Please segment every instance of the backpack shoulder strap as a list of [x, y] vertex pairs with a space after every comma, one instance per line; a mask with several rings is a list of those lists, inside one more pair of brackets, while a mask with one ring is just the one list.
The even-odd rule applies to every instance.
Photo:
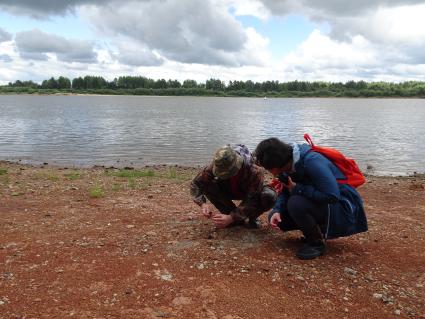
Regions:
[[315, 148], [313, 147], [315, 146], [310, 136], [308, 135], [310, 134], [305, 133], [304, 136], [304, 138], [306, 141], [311, 147], [311, 148]]

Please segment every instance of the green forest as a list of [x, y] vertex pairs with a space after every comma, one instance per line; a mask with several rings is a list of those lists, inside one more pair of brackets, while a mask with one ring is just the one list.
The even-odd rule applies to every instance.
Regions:
[[340, 82], [325, 82], [291, 81], [287, 82], [271, 81], [260, 82], [246, 81], [231, 81], [227, 84], [223, 81], [212, 78], [202, 83], [192, 80], [184, 80], [182, 84], [179, 80], [152, 79], [142, 76], [122, 76], [109, 81], [99, 76], [88, 76], [71, 79], [61, 76], [57, 78], [52, 77], [39, 84], [32, 81], [16, 81], [0, 87], [0, 94], [98, 94], [121, 95], [157, 95], [180, 96], [214, 96], [269, 97], [414, 97], [425, 98], [425, 82], [411, 81], [399, 83], [383, 82], [349, 81], [344, 83]]

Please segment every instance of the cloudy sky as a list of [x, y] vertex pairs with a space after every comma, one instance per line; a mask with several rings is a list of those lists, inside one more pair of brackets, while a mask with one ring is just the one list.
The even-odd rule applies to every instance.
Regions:
[[70, 78], [87, 75], [100, 75], [110, 80], [121, 75], [141, 75], [153, 78], [204, 81], [212, 77], [224, 80], [251, 80], [255, 81], [276, 80], [283, 82], [294, 80], [346, 81], [350, 80], [387, 81], [425, 80], [425, 0], [197, 0], [0, 0], [0, 85], [20, 79], [38, 81], [51, 77], [66, 76]]

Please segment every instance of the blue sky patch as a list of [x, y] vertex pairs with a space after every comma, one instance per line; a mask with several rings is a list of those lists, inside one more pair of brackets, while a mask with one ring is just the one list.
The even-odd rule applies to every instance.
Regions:
[[269, 48], [272, 54], [273, 58], [279, 60], [287, 54], [296, 49], [298, 45], [308, 38], [308, 37], [314, 29], [319, 29], [325, 33], [329, 32], [329, 26], [324, 24], [320, 26], [311, 22], [303, 16], [292, 14], [285, 17], [272, 17], [266, 20], [262, 20], [252, 16], [236, 16], [235, 18], [242, 23], [244, 27], [252, 27], [263, 36], [264, 36], [270, 39]]
[[45, 20], [34, 19], [26, 16], [16, 16], [0, 11], [0, 27], [10, 33], [15, 34], [18, 32], [27, 31], [37, 28], [44, 32], [58, 35], [67, 38], [73, 38], [83, 40], [88, 40], [93, 39], [94, 35], [90, 28], [77, 16], [71, 15], [50, 17]]

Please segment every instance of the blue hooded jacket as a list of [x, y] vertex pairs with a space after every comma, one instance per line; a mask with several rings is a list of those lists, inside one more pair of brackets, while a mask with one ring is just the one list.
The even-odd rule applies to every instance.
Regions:
[[358, 192], [350, 185], [337, 183], [337, 179], [345, 179], [344, 174], [330, 161], [325, 157], [319, 153], [312, 151], [309, 145], [305, 144], [294, 144], [294, 172], [288, 174], [296, 184], [291, 194], [286, 190], [280, 194], [270, 215], [278, 211], [280, 212], [283, 224], [290, 217], [286, 207], [289, 196], [297, 194], [305, 197], [320, 204], [329, 204], [329, 225], [320, 225], [323, 234], [328, 233], [328, 239], [347, 236], [368, 230], [367, 221], [362, 200]]

